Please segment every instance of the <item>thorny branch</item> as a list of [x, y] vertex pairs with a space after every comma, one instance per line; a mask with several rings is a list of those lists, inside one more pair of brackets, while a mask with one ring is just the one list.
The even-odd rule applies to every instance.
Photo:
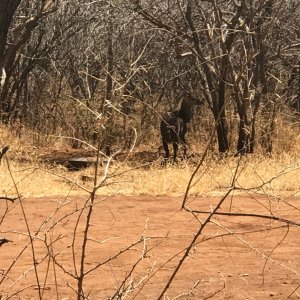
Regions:
[[[219, 215], [237, 217], [251, 217], [267, 219], [285, 223], [291, 225], [300, 226], [300, 223], [295, 221], [271, 215], [266, 215], [251, 213], [242, 213], [224, 212], [215, 212], [215, 215]], [[191, 210], [189, 210], [195, 214], [209, 214], [212, 212], [207, 211]]]
[[41, 288], [41, 286], [38, 272], [37, 267], [38, 263], [37, 259], [36, 252], [34, 245], [34, 239], [32, 235], [31, 236], [31, 231], [29, 226], [28, 219], [26, 214], [18, 187], [16, 183], [10, 167], [10, 164], [7, 158], [6, 157], [6, 161], [9, 173], [14, 185], [14, 187], [18, 196], [18, 197], [20, 200], [20, 204], [23, 216], [27, 230], [29, 236], [31, 249], [32, 253], [33, 265], [35, 273], [36, 278], [36, 282], [38, 286], [38, 289], [39, 299], [42, 299]]
[[270, 255], [268, 255], [263, 252], [259, 251], [259, 250], [244, 239], [231, 230], [224, 226], [218, 222], [214, 221], [211, 221], [235, 237], [244, 244], [250, 249], [261, 256], [265, 259], [277, 265], [278, 265], [284, 269], [288, 270], [298, 276], [300, 276], [300, 273], [291, 268], [284, 264], [276, 260], [271, 258]]
[[176, 267], [167, 283], [158, 298], [159, 300], [163, 298], [165, 294], [181, 267], [184, 261], [186, 260], [195, 244], [197, 240], [202, 233], [204, 229], [211, 220], [215, 213], [219, 210], [221, 206], [227, 198], [230, 193], [234, 190], [235, 182], [240, 163], [242, 156], [240, 156], [237, 162], [237, 165], [231, 181], [231, 184], [227, 191], [212, 211], [201, 225], [198, 231], [194, 236], [194, 237], [187, 248], [183, 256]]

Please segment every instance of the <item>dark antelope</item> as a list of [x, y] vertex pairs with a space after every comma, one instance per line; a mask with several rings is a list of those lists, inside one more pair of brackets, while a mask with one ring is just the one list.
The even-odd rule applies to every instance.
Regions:
[[186, 144], [185, 135], [187, 131], [187, 125], [190, 121], [192, 117], [192, 101], [188, 99], [184, 99], [182, 102], [179, 110], [167, 113], [162, 120], [160, 126], [162, 141], [166, 156], [167, 160], [170, 156], [170, 154], [168, 146], [169, 142], [173, 144], [173, 160], [175, 161], [177, 156], [177, 152], [179, 143], [183, 144], [183, 155], [185, 159], [186, 157], [187, 146]]

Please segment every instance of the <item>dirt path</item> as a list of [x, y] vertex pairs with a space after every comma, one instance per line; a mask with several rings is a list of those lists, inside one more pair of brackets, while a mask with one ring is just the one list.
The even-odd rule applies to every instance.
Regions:
[[[181, 198], [144, 196], [132, 197], [115, 196], [111, 198], [98, 198], [92, 215], [85, 269], [97, 268], [87, 276], [84, 284], [86, 293], [90, 293], [89, 299], [109, 299], [122, 284], [124, 278], [128, 276], [125, 286], [130, 288], [126, 299], [156, 299], [162, 291], [194, 235], [207, 214], [199, 215], [198, 220], [190, 213], [180, 210]], [[299, 228], [294, 226], [287, 227], [285, 223], [261, 218], [215, 216], [212, 223], [207, 226], [170, 286], [165, 299], [288, 299], [300, 299], [300, 294], [296, 290], [300, 284], [300, 241]], [[87, 200], [83, 197], [65, 199], [53, 197], [49, 198], [35, 198], [22, 200], [32, 234], [42, 226], [34, 243], [40, 284], [46, 287], [42, 290], [44, 299], [76, 299], [76, 282], [71, 275], [76, 273], [73, 263], [75, 259], [78, 273], [82, 246], [82, 240], [86, 210], [82, 214], [82, 221], [78, 222], [75, 241], [73, 240], [76, 223], [81, 208]], [[14, 241], [0, 247], [1, 274], [16, 260], [7, 276], [1, 276], [0, 291], [3, 297], [17, 293], [12, 299], [38, 299], [32, 254], [28, 241], [24, 219], [19, 203], [6, 205], [3, 201], [0, 206], [2, 214], [8, 209], [0, 228], [0, 235]], [[274, 215], [300, 222], [300, 198], [285, 199], [285, 202], [265, 197], [233, 197], [222, 206], [222, 212], [228, 211]], [[189, 208], [207, 211], [216, 203], [217, 199], [193, 197], [189, 199]], [[139, 240], [144, 237], [143, 241], [121, 254], [116, 255]], [[57, 264], [54, 265], [47, 255], [47, 250], [56, 257]], [[52, 246], [47, 248], [44, 241], [45, 237]], [[139, 261], [133, 271], [132, 266]], [[59, 203], [63, 205], [57, 210]]]

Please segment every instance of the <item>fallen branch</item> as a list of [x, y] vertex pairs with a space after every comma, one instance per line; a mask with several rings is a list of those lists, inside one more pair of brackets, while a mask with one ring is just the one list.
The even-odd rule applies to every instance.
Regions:
[[[298, 222], [271, 215], [264, 215], [252, 213], [241, 213], [223, 212], [214, 212], [214, 215], [232, 216], [235, 217], [250, 217], [263, 218], [277, 221], [286, 223], [292, 225], [300, 226], [300, 223]], [[211, 214], [211, 211], [205, 211], [191, 210], [192, 213], [197, 214]]]
[[19, 198], [17, 197], [10, 197], [0, 196], [0, 200], [5, 200], [13, 202]]

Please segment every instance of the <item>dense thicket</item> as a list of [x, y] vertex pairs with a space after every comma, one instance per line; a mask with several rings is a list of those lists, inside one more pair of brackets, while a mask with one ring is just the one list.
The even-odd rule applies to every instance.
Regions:
[[[13, 1], [0, 1], [0, 63], [6, 71], [6, 79], [1, 89], [0, 100], [0, 114], [2, 122], [21, 125], [48, 135], [63, 135], [90, 141], [100, 138], [106, 143], [130, 144], [130, 125], [137, 127], [141, 137], [152, 128], [158, 128], [158, 113], [163, 109], [176, 107], [183, 97], [192, 97], [202, 104], [196, 111], [194, 130], [206, 130], [215, 126], [218, 152], [226, 152], [234, 147], [237, 152], [254, 152], [258, 141], [264, 151], [271, 152], [276, 117], [285, 109], [299, 114], [300, 104], [300, 70], [299, 66], [300, 42], [300, 4], [298, 0], [256, 0], [226, 1], [222, 0], [204, 1], [187, 0], [175, 1], [142, 0], [102, 1], [83, 0], [78, 2], [69, 0]], [[204, 116], [211, 116], [205, 124]], [[72, 146], [79, 146], [77, 139]]]

